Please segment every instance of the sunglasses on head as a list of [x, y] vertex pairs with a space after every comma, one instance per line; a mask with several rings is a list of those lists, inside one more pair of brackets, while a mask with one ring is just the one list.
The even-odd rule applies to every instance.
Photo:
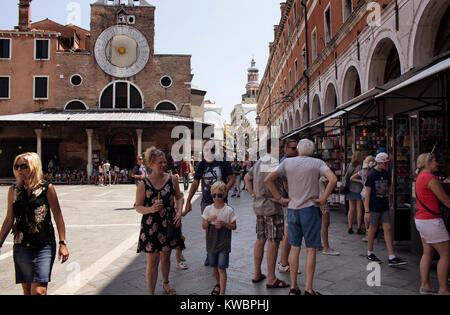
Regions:
[[154, 150], [156, 151], [152, 151], [152, 155], [158, 156], [159, 155], [163, 154], [163, 151], [161, 150]]
[[28, 165], [24, 163], [25, 164], [21, 164], [17, 165], [19, 164], [14, 165], [14, 168], [16, 171], [20, 169], [19, 168], [22, 170], [24, 170], [28, 168]]
[[213, 199], [216, 198], [223, 198], [223, 194], [213, 194], [211, 195]]

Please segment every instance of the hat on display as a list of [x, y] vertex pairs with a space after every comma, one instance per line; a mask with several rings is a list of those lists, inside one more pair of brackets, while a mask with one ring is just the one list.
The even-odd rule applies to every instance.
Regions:
[[379, 147], [377, 151], [380, 153], [387, 153], [387, 151], [385, 147]]
[[389, 161], [389, 156], [385, 153], [379, 153], [376, 157], [375, 159], [377, 163], [388, 163]]

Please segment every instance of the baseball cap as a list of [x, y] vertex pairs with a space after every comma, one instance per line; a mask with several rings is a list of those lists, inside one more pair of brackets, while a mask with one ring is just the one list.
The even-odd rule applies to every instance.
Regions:
[[385, 147], [379, 147], [377, 151], [377, 152], [382, 153], [387, 153], [387, 151]]
[[389, 161], [389, 156], [385, 153], [379, 153], [376, 157], [375, 159], [377, 163], [388, 163]]

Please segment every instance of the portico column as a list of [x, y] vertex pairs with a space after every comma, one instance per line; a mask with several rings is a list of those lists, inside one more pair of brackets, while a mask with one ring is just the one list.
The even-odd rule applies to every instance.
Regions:
[[87, 174], [88, 178], [91, 176], [93, 167], [92, 162], [92, 141], [93, 129], [86, 129], [86, 131], [88, 138], [88, 155], [87, 170]]
[[37, 145], [36, 152], [39, 156], [42, 161], [42, 129], [35, 129], [34, 131], [37, 137]]
[[136, 129], [137, 137], [137, 154], [138, 156], [142, 154], [142, 137], [143, 129]]

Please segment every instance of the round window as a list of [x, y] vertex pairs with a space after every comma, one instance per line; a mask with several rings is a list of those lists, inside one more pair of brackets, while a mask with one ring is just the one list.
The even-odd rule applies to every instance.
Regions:
[[172, 80], [169, 76], [165, 76], [163, 77], [162, 77], [160, 82], [163, 87], [165, 88], [169, 88], [172, 84]]
[[71, 77], [70, 81], [73, 86], [77, 86], [81, 85], [82, 81], [82, 77], [81, 76], [76, 74]]

